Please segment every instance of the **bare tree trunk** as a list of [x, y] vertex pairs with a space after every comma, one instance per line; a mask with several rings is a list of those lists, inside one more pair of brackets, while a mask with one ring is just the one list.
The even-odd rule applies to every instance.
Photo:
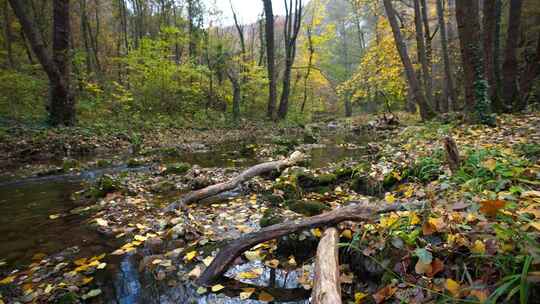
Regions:
[[[290, 90], [291, 72], [296, 53], [296, 43], [301, 24], [302, 14], [302, 0], [294, 0], [289, 0], [289, 6], [285, 5], [286, 9], [286, 19], [284, 28], [285, 46], [285, 69], [283, 78], [283, 82], [278, 114], [278, 119], [284, 119], [288, 113], [288, 109]], [[294, 8], [293, 5], [293, 1], [294, 1]]]
[[277, 97], [277, 87], [275, 71], [275, 63], [274, 30], [274, 18], [272, 4], [272, 0], [263, 0], [264, 6], [266, 23], [265, 26], [266, 46], [267, 66], [267, 70], [269, 82], [269, 97], [267, 109], [267, 117], [273, 120], [276, 105]]
[[8, 67], [12, 69], [15, 68], [15, 62], [13, 57], [12, 42], [13, 38], [10, 18], [9, 13], [9, 6], [7, 1], [6, 0], [3, 4], [4, 30], [4, 40], [7, 53], [7, 59]]
[[28, 1], [14, 0], [9, 0], [22, 28], [29, 40], [33, 50], [49, 78], [50, 96], [50, 101], [47, 107], [49, 114], [49, 122], [54, 126], [70, 126], [75, 124], [75, 104], [74, 99], [70, 92], [69, 83], [69, 41], [70, 34], [69, 11], [69, 0], [53, 0], [53, 57], [48, 53], [44, 43], [36, 29], [37, 28], [29, 17], [26, 10], [29, 6]]
[[313, 60], [313, 55], [314, 57], [315, 50], [313, 45], [312, 32], [313, 18], [311, 24], [308, 28], [307, 31], [308, 45], [308, 49], [309, 53], [307, 70], [304, 79], [304, 85], [303, 100], [301, 106], [301, 113], [304, 113], [305, 106], [307, 101], [308, 87], [308, 82], [311, 72]]
[[338, 247], [339, 237], [337, 229], [332, 227], [333, 228], [327, 228], [323, 234], [318, 246], [316, 255], [314, 284], [312, 294], [312, 304], [338, 304], [342, 303], [341, 298], [340, 276]]
[[516, 106], [515, 110], [523, 110], [523, 104], [519, 103], [518, 80], [518, 71], [519, 67], [517, 57], [517, 52], [520, 34], [521, 20], [522, 0], [510, 0], [510, 11], [506, 45], [505, 58], [502, 71], [503, 75], [503, 81], [502, 96], [507, 110], [512, 110]]
[[455, 111], [455, 106], [457, 102], [457, 96], [452, 75], [448, 47], [447, 33], [446, 24], [444, 18], [444, 10], [442, 0], [436, 0], [436, 4], [438, 19], [441, 44], [445, 76], [445, 82], [444, 89], [445, 87], [446, 106], [446, 110], [451, 111]]
[[419, 107], [422, 120], [428, 120], [432, 118], [434, 114], [421, 89], [421, 87], [408, 54], [406, 45], [401, 34], [396, 15], [392, 5], [391, 0], [383, 0], [385, 8], [392, 30], [397, 49], [406, 72], [407, 79], [415, 100]]
[[420, 5], [421, 3], [422, 20], [424, 29], [425, 45], [425, 60], [426, 66], [424, 69], [424, 82], [425, 88], [426, 98], [434, 107], [435, 111], [440, 111], [439, 103], [435, 100], [433, 94], [432, 61], [432, 38], [429, 24], [429, 20], [428, 9], [426, 0], [421, 0]]
[[536, 53], [532, 61], [526, 66], [521, 85], [521, 95], [520, 102], [523, 103], [523, 108], [525, 108], [528, 103], [534, 83], [535, 79], [537, 79], [540, 75], [540, 35], [539, 33], [537, 42]]

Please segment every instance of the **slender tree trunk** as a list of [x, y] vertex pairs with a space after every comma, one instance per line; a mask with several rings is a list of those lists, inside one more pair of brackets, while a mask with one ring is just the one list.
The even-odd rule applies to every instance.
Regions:
[[303, 100], [301, 106], [301, 113], [304, 113], [305, 106], [307, 101], [308, 87], [308, 82], [311, 72], [313, 60], [313, 58], [315, 51], [313, 44], [312, 33], [312, 25], [309, 26], [307, 30], [308, 45], [308, 49], [309, 53], [307, 70], [304, 79], [304, 85]]
[[396, 15], [392, 5], [391, 0], [383, 0], [385, 8], [392, 30], [397, 49], [405, 69], [406, 74], [409, 86], [410, 87], [415, 100], [419, 107], [422, 120], [428, 120], [432, 118], [434, 114], [421, 89], [421, 87], [408, 54], [406, 45], [401, 34]]
[[502, 72], [503, 74], [503, 81], [502, 96], [507, 110], [511, 110], [516, 106], [515, 110], [524, 110], [523, 105], [518, 103], [519, 99], [518, 84], [518, 74], [519, 66], [517, 58], [517, 52], [520, 34], [522, 4], [522, 0], [510, 0], [510, 11], [505, 56]]
[[428, 8], [426, 0], [421, 0], [420, 5], [421, 3], [422, 20], [424, 29], [425, 45], [425, 54], [426, 66], [424, 69], [424, 81], [426, 97], [428, 101], [431, 101], [431, 103], [434, 107], [435, 110], [440, 111], [439, 103], [435, 100], [433, 94], [432, 61], [432, 39], [431, 32], [429, 24]]
[[28, 46], [28, 42], [25, 34], [23, 28], [20, 29], [20, 34], [27, 57], [30, 64], [33, 65], [35, 64], [31, 49], [29, 48], [32, 48]]
[[522, 107], [525, 108], [528, 103], [534, 83], [535, 79], [540, 78], [540, 35], [539, 33], [537, 42], [536, 53], [532, 61], [528, 64], [522, 79], [521, 90], [521, 95], [520, 102], [522, 103]]
[[53, 0], [53, 57], [48, 53], [44, 43], [40, 36], [34, 23], [29, 17], [26, 9], [29, 7], [28, 1], [16, 0], [9, 0], [22, 28], [29, 40], [33, 50], [49, 78], [50, 94], [50, 101], [47, 107], [49, 114], [49, 122], [54, 126], [70, 126], [75, 124], [75, 104], [74, 99], [70, 92], [69, 81], [69, 42], [70, 38], [69, 7], [69, 0]]
[[491, 101], [494, 102], [497, 111], [504, 111], [504, 102], [502, 99], [502, 87], [501, 64], [501, 27], [502, 0], [495, 0], [495, 25], [494, 32], [493, 59], [493, 72], [495, 91], [495, 99]]
[[267, 71], [269, 82], [269, 96], [267, 108], [267, 116], [269, 119], [273, 119], [276, 105], [277, 93], [277, 87], [275, 71], [274, 27], [274, 18], [272, 4], [272, 0], [263, 0], [264, 6], [266, 23], [265, 25], [266, 47], [267, 67]]
[[444, 18], [444, 10], [442, 0], [436, 0], [437, 13], [438, 17], [439, 28], [441, 43], [443, 61], [444, 67], [445, 79], [444, 83], [446, 100], [446, 110], [451, 111], [455, 111], [455, 106], [457, 102], [457, 96], [454, 84], [450, 63], [450, 58], [448, 49], [448, 45], [446, 24]]
[[197, 55], [197, 46], [195, 28], [195, 13], [196, 15], [195, 8], [195, 3], [193, 3], [197, 0], [189, 0], [187, 1], [188, 9], [188, 27], [189, 41], [189, 45], [188, 52], [191, 60], [195, 60], [195, 59]]
[[4, 40], [7, 53], [7, 59], [8, 67], [12, 69], [15, 68], [15, 62], [13, 57], [12, 42], [13, 38], [10, 18], [9, 13], [9, 6], [7, 1], [6, 0], [3, 4], [4, 30]]
[[285, 67], [281, 97], [278, 112], [278, 119], [284, 119], [288, 112], [288, 108], [290, 93], [291, 72], [296, 53], [296, 43], [301, 24], [302, 12], [302, 0], [294, 0], [294, 7], [293, 4], [293, 0], [289, 0], [289, 6], [286, 10], [286, 18], [284, 34], [285, 40]]
[[[489, 92], [491, 100], [496, 100], [496, 90], [494, 66], [494, 54], [495, 29], [497, 21], [496, 18], [497, 13], [495, 8], [496, 4], [496, 0], [485, 0], [483, 5], [483, 37], [484, 59], [484, 67], [486, 78], [488, 82], [489, 87]], [[494, 110], [500, 111], [494, 102]]]

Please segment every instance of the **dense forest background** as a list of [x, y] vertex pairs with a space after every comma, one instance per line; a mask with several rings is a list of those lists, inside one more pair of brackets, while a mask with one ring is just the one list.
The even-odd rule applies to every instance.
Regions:
[[3, 122], [47, 122], [53, 125], [83, 125], [147, 127], [151, 126], [226, 125], [244, 120], [259, 120], [267, 118], [292, 122], [304, 122], [324, 113], [349, 117], [355, 112], [377, 112], [403, 110], [415, 113], [418, 107], [422, 118], [427, 119], [438, 113], [465, 110], [471, 118], [489, 123], [491, 112], [520, 111], [539, 103], [540, 8], [535, 0], [448, 1], [440, 0], [389, 1], [337, 0], [285, 1], [288, 10], [285, 16], [273, 15], [271, 1], [266, 1], [259, 21], [252, 24], [241, 24], [242, 7], [230, 6], [236, 24], [225, 27], [223, 12], [219, 11], [215, 1], [187, 0], [96, 0], [14, 1], [2, 0], [0, 94], [0, 116]]

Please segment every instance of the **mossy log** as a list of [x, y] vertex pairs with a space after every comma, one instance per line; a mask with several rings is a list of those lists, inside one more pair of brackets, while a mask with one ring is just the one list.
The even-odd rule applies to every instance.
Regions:
[[[245, 234], [224, 246], [209, 266], [198, 279], [198, 284], [208, 286], [215, 282], [243, 252], [258, 244], [290, 234], [304, 230], [318, 227], [333, 226], [345, 221], [364, 221], [375, 220], [381, 214], [398, 210], [403, 206], [400, 204], [387, 205], [380, 208], [381, 204], [373, 204], [365, 202], [355, 202], [350, 205], [319, 215], [298, 220], [286, 222], [266, 227], [256, 232]], [[418, 208], [419, 206], [412, 204], [406, 205], [411, 208]]]
[[190, 203], [194, 203], [226, 191], [234, 189], [242, 183], [256, 176], [275, 170], [279, 170], [294, 165], [304, 159], [304, 154], [300, 152], [296, 151], [289, 157], [285, 159], [276, 161], [268, 162], [256, 165], [244, 171], [235, 177], [228, 181], [212, 185], [199, 190], [190, 192], [179, 200], [170, 204], [164, 211], [173, 211]]

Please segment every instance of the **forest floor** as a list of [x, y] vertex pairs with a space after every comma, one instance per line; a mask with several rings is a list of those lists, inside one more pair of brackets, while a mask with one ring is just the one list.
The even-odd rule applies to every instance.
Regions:
[[[225, 275], [229, 279], [208, 287], [194, 285], [194, 281], [212, 261], [224, 242], [273, 224], [315, 215], [359, 201], [367, 201], [375, 205], [399, 203], [405, 205], [423, 205], [421, 209], [389, 213], [371, 222], [344, 222], [339, 225], [342, 297], [354, 303], [487, 303], [532, 302], [540, 293], [540, 117], [537, 113], [523, 116], [500, 116], [495, 128], [438, 122], [380, 128], [348, 123], [310, 125], [297, 132], [278, 132], [267, 141], [234, 143], [225, 158], [245, 159], [232, 166], [224, 164], [209, 167], [178, 162], [153, 162], [146, 170], [118, 172], [103, 176], [74, 195], [78, 207], [67, 212], [49, 214], [47, 220], [52, 223], [80, 216], [83, 224], [97, 231], [111, 245], [108, 251], [89, 254], [83, 244], [55, 253], [35, 253], [30, 264], [16, 267], [0, 256], [0, 303], [29, 302], [49, 302], [76, 303], [80, 301], [103, 303], [113, 298], [120, 302], [128, 297], [147, 303], [192, 303], [202, 299], [208, 303], [244, 303], [273, 302], [305, 303], [313, 283], [314, 254], [322, 231], [321, 227], [257, 245], [242, 255]], [[305, 151], [313, 160], [276, 174], [255, 178], [223, 197], [204, 203], [188, 205], [186, 213], [164, 213], [163, 207], [186, 192], [229, 179], [250, 164], [283, 157], [295, 150]], [[444, 136], [451, 136], [457, 144], [461, 157], [461, 167], [453, 173], [448, 166], [443, 143]], [[324, 150], [323, 159], [345, 149], [351, 153], [338, 161], [316, 162], [318, 147], [329, 145], [326, 139], [343, 138], [334, 145], [342, 150]], [[131, 294], [120, 288], [134, 283], [127, 279], [126, 261], [132, 261], [141, 289]], [[215, 148], [217, 142], [201, 137], [199, 142]], [[245, 137], [245, 131], [238, 131], [238, 138]], [[226, 137], [215, 131], [214, 136], [221, 139]], [[118, 281], [118, 273], [122, 273], [123, 283]]]

